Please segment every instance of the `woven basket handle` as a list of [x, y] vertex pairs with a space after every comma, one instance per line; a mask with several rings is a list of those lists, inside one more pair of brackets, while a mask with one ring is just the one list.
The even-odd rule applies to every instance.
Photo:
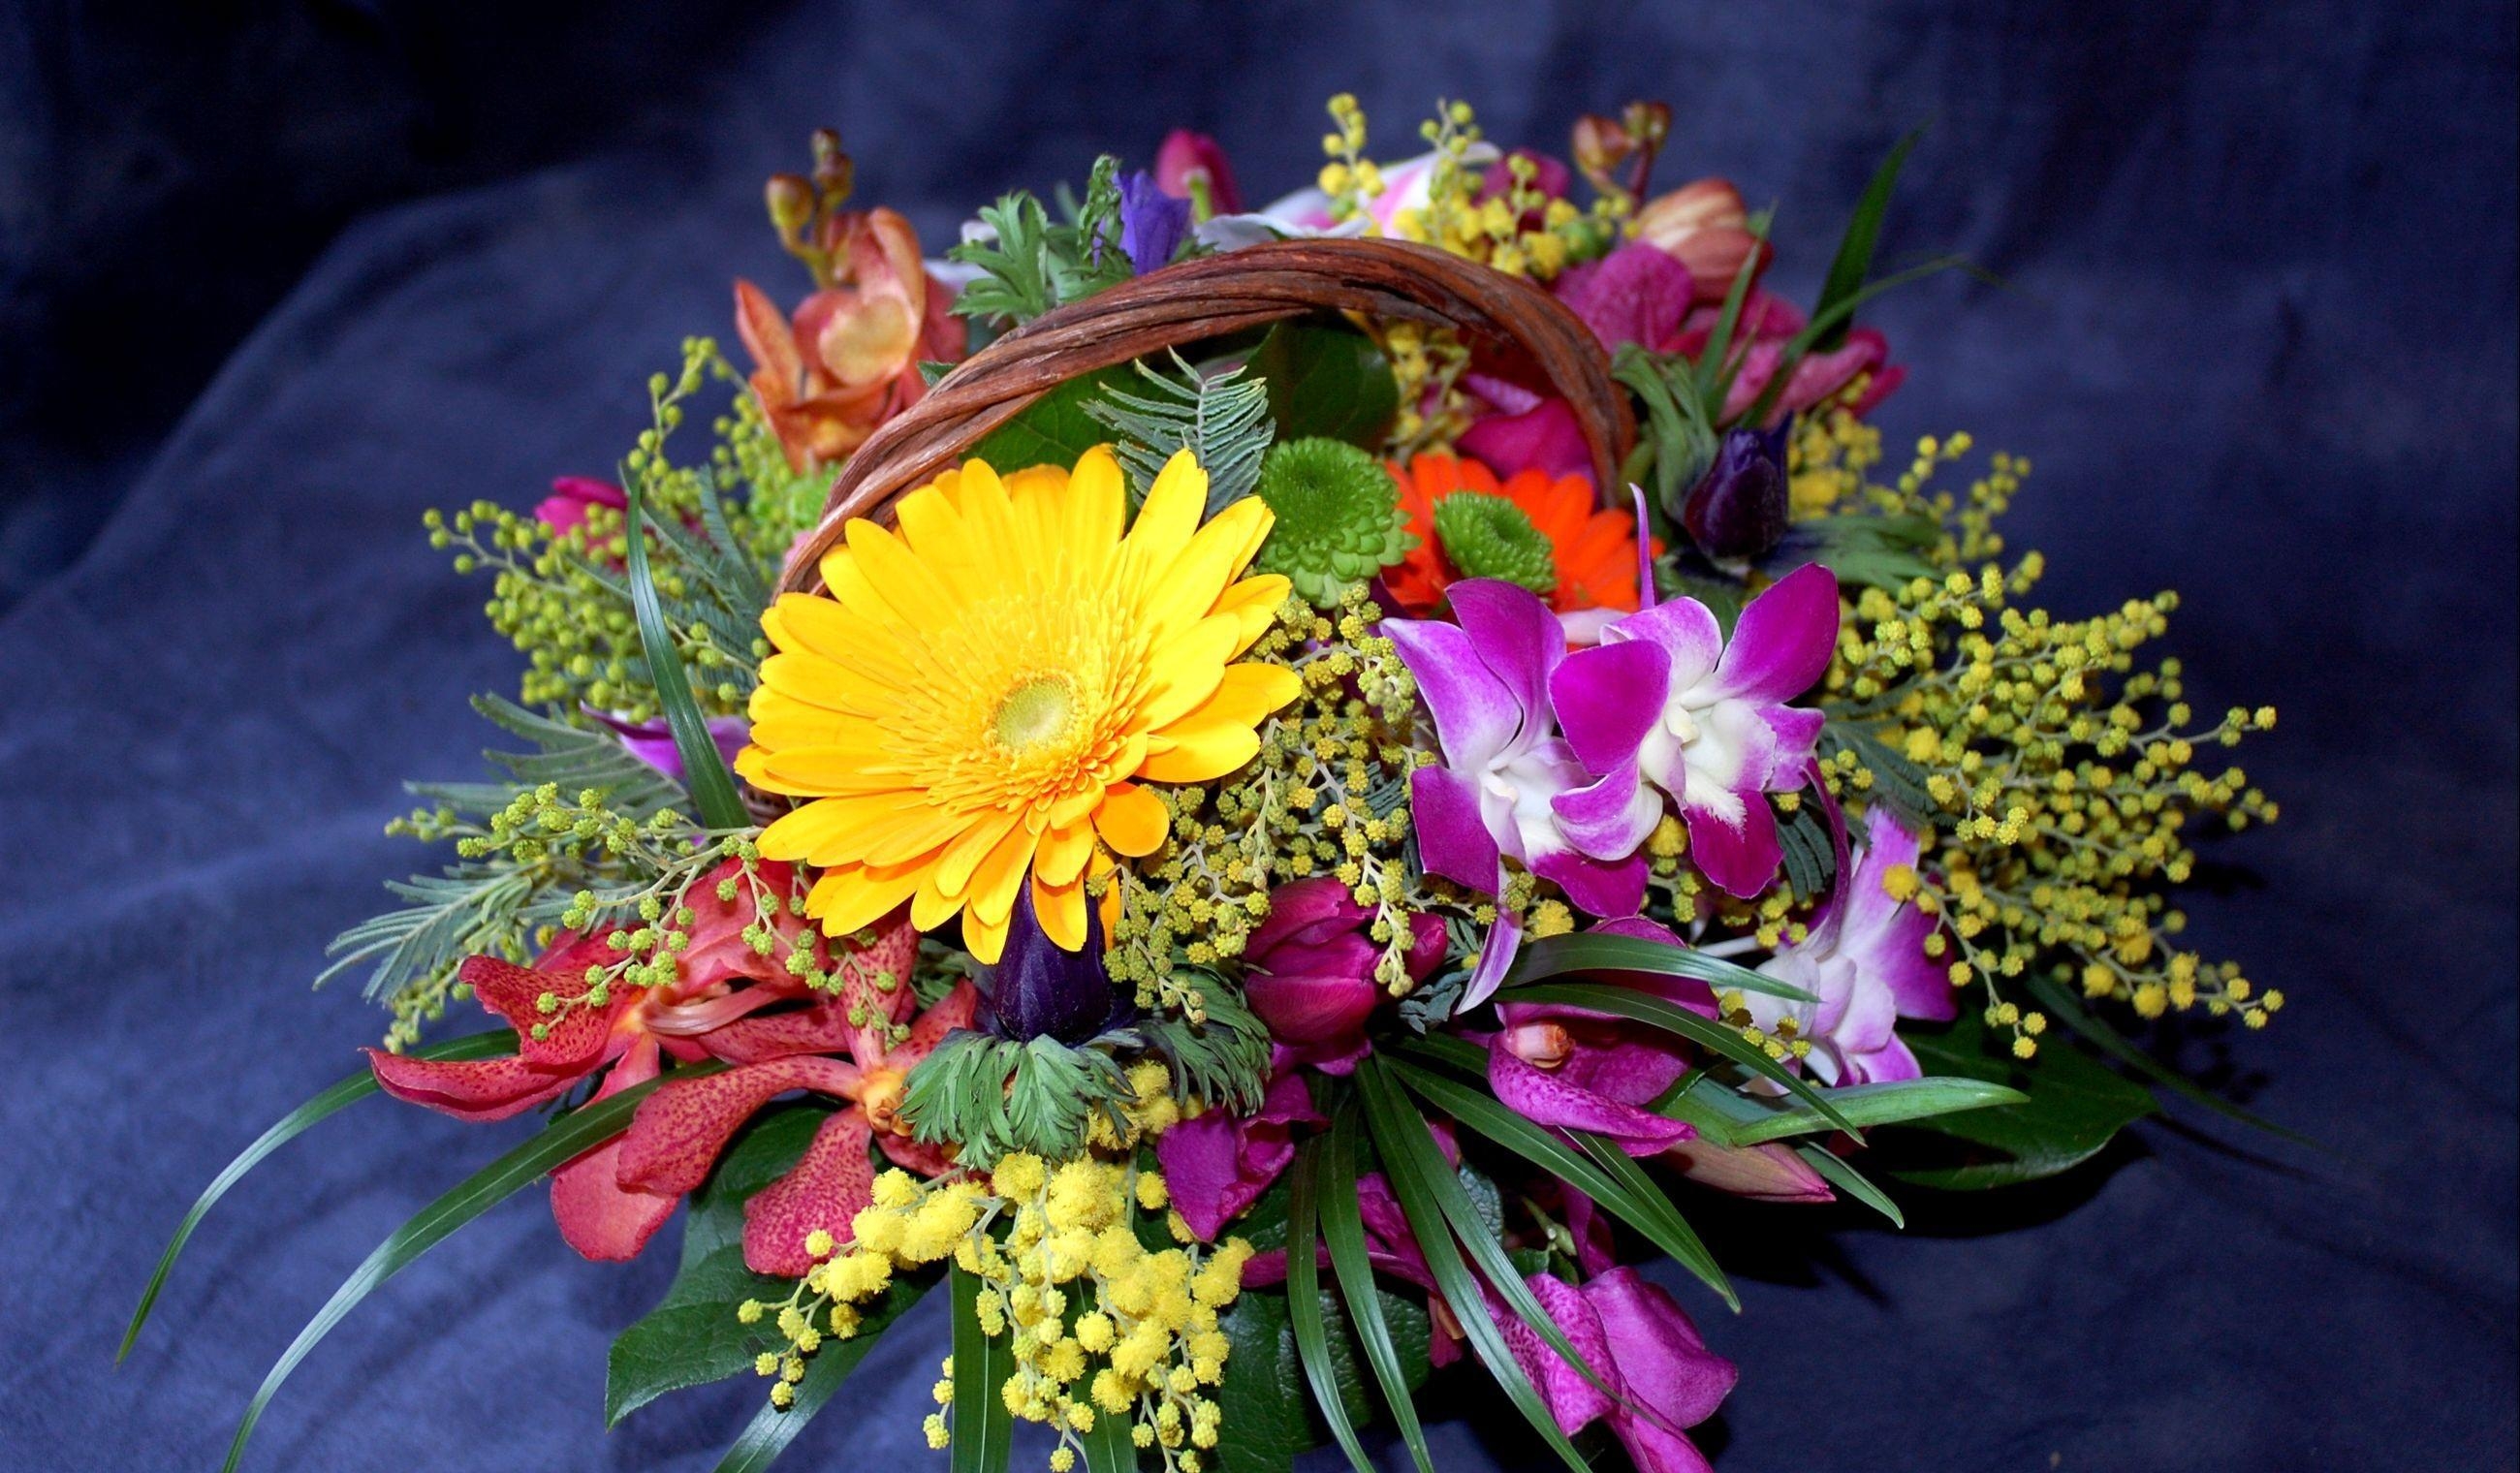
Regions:
[[933, 478], [1047, 391], [1069, 379], [1172, 347], [1315, 312], [1337, 311], [1424, 322], [1521, 346], [1572, 408], [1591, 454], [1596, 486], [1607, 494], [1636, 430], [1598, 338], [1569, 310], [1532, 284], [1429, 246], [1381, 239], [1315, 239], [1265, 244], [1165, 267], [1047, 314], [1010, 333], [955, 368], [913, 406], [884, 424], [851, 456], [831, 487], [821, 520], [790, 554], [782, 580], [783, 593], [817, 589], [820, 561], [853, 516], [882, 517], [897, 498]]

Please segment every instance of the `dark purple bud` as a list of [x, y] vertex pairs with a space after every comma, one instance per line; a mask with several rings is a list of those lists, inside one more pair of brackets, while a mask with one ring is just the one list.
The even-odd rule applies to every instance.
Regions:
[[1698, 549], [1711, 558], [1729, 561], [1754, 558], [1774, 549], [1786, 532], [1789, 501], [1785, 461], [1786, 425], [1764, 431], [1736, 427], [1725, 433], [1715, 459], [1688, 496], [1683, 516], [1684, 527]]
[[992, 1028], [1000, 1036], [1020, 1041], [1045, 1036], [1072, 1046], [1082, 1044], [1126, 1018], [1126, 1000], [1112, 987], [1103, 963], [1104, 943], [1097, 905], [1086, 905], [1086, 935], [1081, 950], [1070, 952], [1058, 946], [1041, 927], [1027, 883], [1019, 886], [1001, 959], [977, 983], [985, 996]]
[[1130, 174], [1120, 185], [1121, 245], [1135, 272], [1142, 275], [1169, 264], [1191, 226], [1192, 201], [1165, 195], [1150, 174], [1141, 169]]

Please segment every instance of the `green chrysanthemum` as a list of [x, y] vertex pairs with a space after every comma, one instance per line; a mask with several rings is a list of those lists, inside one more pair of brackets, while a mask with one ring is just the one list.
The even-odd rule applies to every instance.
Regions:
[[1436, 504], [1433, 514], [1434, 530], [1448, 559], [1464, 578], [1498, 578], [1547, 597], [1557, 587], [1552, 544], [1523, 511], [1504, 496], [1461, 491]]
[[1403, 558], [1415, 544], [1398, 502], [1398, 487], [1385, 468], [1365, 450], [1335, 439], [1313, 437], [1279, 443], [1266, 456], [1254, 493], [1275, 513], [1276, 523], [1253, 565], [1255, 570], [1287, 575], [1296, 592], [1320, 607], [1336, 606], [1343, 591]]

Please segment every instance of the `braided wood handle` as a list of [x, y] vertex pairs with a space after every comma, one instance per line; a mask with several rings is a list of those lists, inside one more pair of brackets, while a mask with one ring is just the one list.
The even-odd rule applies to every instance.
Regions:
[[1555, 298], [1529, 283], [1432, 247], [1384, 239], [1313, 239], [1269, 243], [1168, 266], [1048, 313], [996, 340], [961, 364], [855, 450], [830, 489], [821, 520], [790, 554], [781, 582], [782, 592], [808, 592], [820, 586], [819, 562], [853, 516], [882, 518], [896, 499], [949, 469], [988, 434], [1059, 383], [1161, 350], [1311, 313], [1334, 311], [1445, 326], [1522, 347], [1570, 406], [1590, 451], [1597, 488], [1608, 495], [1636, 431], [1626, 399], [1610, 377], [1607, 355], [1590, 330]]

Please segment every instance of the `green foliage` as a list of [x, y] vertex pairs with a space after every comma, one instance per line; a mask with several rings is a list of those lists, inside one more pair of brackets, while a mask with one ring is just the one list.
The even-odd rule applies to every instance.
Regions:
[[1699, 951], [1636, 937], [1578, 932], [1536, 939], [1522, 946], [1503, 985], [1510, 989], [1568, 975], [1633, 973], [1688, 977], [1701, 980], [1718, 989], [1750, 992], [1805, 1003], [1816, 1001], [1810, 992]]
[[952, 310], [965, 317], [1002, 319], [1016, 326], [1128, 279], [1133, 270], [1119, 244], [1116, 159], [1106, 155], [1096, 160], [1083, 204], [1070, 221], [1054, 225], [1038, 198], [1019, 190], [979, 210], [980, 217], [996, 239], [962, 244], [948, 250], [949, 259], [976, 267], [984, 274], [962, 290]]
[[1392, 475], [1368, 451], [1339, 440], [1310, 437], [1280, 442], [1268, 451], [1255, 491], [1275, 513], [1275, 524], [1254, 564], [1260, 571], [1286, 574], [1297, 593], [1319, 607], [1338, 607], [1348, 589], [1371, 579], [1384, 567], [1400, 560], [1415, 546]]
[[895, 1279], [879, 1298], [859, 1304], [859, 1328], [852, 1337], [827, 1341], [805, 1362], [805, 1377], [796, 1384], [794, 1399], [786, 1410], [766, 1403], [717, 1466], [716, 1473], [763, 1473], [847, 1380], [852, 1371], [878, 1346], [884, 1331], [921, 1299], [931, 1285], [925, 1281]]
[[1748, 1043], [1738, 1031], [1638, 989], [1591, 983], [1553, 983], [1525, 987], [1514, 995], [1515, 1002], [1553, 1003], [1606, 1012], [1647, 1024], [1683, 1037], [1784, 1088], [1839, 1128], [1861, 1139], [1861, 1129], [1827, 1097], [1761, 1048]]
[[1143, 359], [1132, 365], [1143, 384], [1114, 377], [1102, 379], [1100, 391], [1083, 405], [1084, 413], [1115, 438], [1116, 454], [1130, 477], [1134, 499], [1142, 501], [1157, 473], [1176, 452], [1189, 448], [1210, 478], [1205, 513], [1210, 516], [1253, 491], [1275, 432], [1264, 380], [1248, 378], [1244, 366], [1204, 373], [1173, 350], [1171, 374]]
[[1319, 1161], [1323, 1140], [1317, 1136], [1303, 1142], [1289, 1172], [1290, 1201], [1286, 1254], [1286, 1303], [1290, 1326], [1313, 1404], [1357, 1473], [1374, 1473], [1358, 1440], [1345, 1394], [1357, 1384], [1353, 1363], [1343, 1368], [1332, 1361], [1319, 1272]]
[[509, 781], [486, 783], [406, 782], [407, 792], [451, 811], [450, 817], [485, 818], [512, 802], [518, 790], [548, 783], [568, 792], [594, 790], [603, 794], [607, 808], [633, 819], [648, 820], [660, 811], [686, 809], [690, 799], [681, 784], [635, 755], [608, 729], [580, 727], [539, 715], [500, 696], [486, 693], [472, 698], [474, 710], [507, 733], [534, 743], [531, 751], [485, 750], [484, 760], [507, 775]]
[[1117, 1134], [1127, 1131], [1125, 1107], [1136, 1098], [1125, 1075], [1109, 1051], [1096, 1044], [1074, 1049], [1046, 1036], [1019, 1042], [964, 1030], [948, 1036], [909, 1076], [900, 1114], [922, 1141], [959, 1144], [962, 1163], [986, 1168], [1008, 1152], [1027, 1151], [1052, 1161], [1067, 1159], [1083, 1148], [1094, 1116], [1101, 1112]]
[[659, 1304], [616, 1337], [608, 1353], [605, 1414], [608, 1427], [664, 1393], [750, 1372], [757, 1355], [786, 1351], [788, 1342], [767, 1316], [748, 1326], [740, 1320], [737, 1308], [746, 1300], [783, 1301], [793, 1287], [789, 1281], [750, 1272], [743, 1263], [743, 1203], [794, 1166], [830, 1111], [803, 1103], [776, 1109], [757, 1118], [722, 1157], [707, 1183], [691, 1195], [677, 1275]]
[[1921, 1064], [1934, 1074], [2006, 1083], [2027, 1096], [2020, 1101], [1919, 1121], [1918, 1128], [1957, 1143], [1957, 1161], [1902, 1166], [1890, 1174], [1912, 1183], [1953, 1190], [1976, 1189], [2037, 1180], [2061, 1173], [2098, 1154], [2120, 1130], [2156, 1109], [2151, 1094], [2060, 1039], [2041, 1047], [2035, 1063], [2023, 1064], [2004, 1053], [1981, 1016], [1965, 1009], [1950, 1029], [1939, 1035], [1911, 1030], [1902, 1033]]
[[1780, 573], [1811, 561], [1827, 566], [1841, 584], [1898, 590], [1916, 577], [1937, 577], [1940, 571], [1929, 556], [1944, 535], [1941, 520], [1926, 512], [1898, 514], [1839, 514], [1798, 521], [1763, 562], [1769, 570]]
[[670, 726], [694, 800], [704, 822], [718, 830], [736, 830], [747, 826], [747, 816], [733, 777], [694, 696], [665, 620], [650, 564], [642, 514], [643, 488], [634, 482], [629, 491], [627, 538], [629, 583], [642, 645], [656, 698]]
[[[1828, 1134], [1838, 1127], [1809, 1107], [1770, 1096], [1749, 1094], [1715, 1084], [1703, 1071], [1694, 1071], [1655, 1107], [1667, 1114], [1691, 1122], [1702, 1138], [1722, 1146], [1743, 1147], [1798, 1136]], [[1866, 1129], [1911, 1123], [1958, 1112], [2026, 1102], [2029, 1095], [1994, 1081], [1965, 1077], [1927, 1077], [1912, 1080], [1835, 1087], [1828, 1096], [1841, 1115]]]
[[[222, 1473], [235, 1473], [259, 1417], [292, 1372], [338, 1322], [366, 1297], [429, 1249], [513, 1193], [625, 1129], [636, 1106], [664, 1082], [660, 1079], [644, 1082], [560, 1117], [534, 1137], [507, 1152], [422, 1210], [381, 1243], [307, 1324], [274, 1365], [251, 1400], [231, 1444]], [[712, 1062], [684, 1067], [668, 1077], [688, 1078], [717, 1072], [722, 1066]]]
[[1623, 477], [1632, 482], [1650, 481], [1650, 503], [1675, 523], [1682, 514], [1688, 494], [1715, 459], [1719, 444], [1715, 424], [1722, 401], [1707, 405], [1695, 369], [1684, 358], [1656, 354], [1637, 344], [1623, 344], [1612, 356], [1613, 379], [1633, 393], [1643, 412], [1637, 445], [1621, 468]]
[[1837, 870], [1834, 844], [1824, 820], [1820, 817], [1816, 804], [1806, 801], [1779, 819], [1778, 829], [1783, 854], [1783, 869], [1791, 892], [1798, 901], [1809, 901], [1825, 893]]
[[[1280, 1290], [1245, 1289], [1221, 1320], [1232, 1347], [1216, 1396], [1225, 1431], [1216, 1452], [1223, 1473], [1287, 1473], [1297, 1456], [1331, 1440], [1329, 1430], [1313, 1405], [1292, 1328], [1288, 1296]], [[1366, 1365], [1343, 1303], [1325, 1289], [1319, 1296], [1327, 1347], [1345, 1411], [1353, 1424], [1363, 1424], [1372, 1413], [1365, 1392]], [[1414, 1392], [1432, 1375], [1428, 1353], [1432, 1325], [1423, 1306], [1378, 1286], [1374, 1296], [1390, 1334], [1405, 1384]]]
[[1916, 833], [1928, 833], [1938, 825], [1948, 827], [1953, 820], [1935, 800], [1927, 785], [1931, 776], [1924, 768], [1882, 742], [1868, 728], [1861, 724], [1832, 718], [1824, 725], [1816, 751], [1823, 761], [1836, 761], [1842, 753], [1852, 752], [1857, 763], [1872, 775], [1868, 796], [1887, 804], [1896, 816]]
[[1399, 412], [1398, 384], [1389, 364], [1372, 340], [1342, 323], [1296, 318], [1272, 327], [1247, 361], [1251, 371], [1265, 379], [1279, 439], [1324, 436], [1378, 451]]
[[952, 1298], [952, 1382], [950, 1466], [953, 1473], [1005, 1473], [1011, 1449], [1012, 1415], [1001, 1392], [1014, 1367], [1010, 1335], [993, 1337], [984, 1332], [976, 1311], [983, 1280], [956, 1264], [947, 1271]]
[[[264, 1159], [334, 1113], [381, 1090], [373, 1070], [363, 1067], [327, 1089], [276, 1122], [229, 1163], [196, 1200], [170, 1239], [146, 1285], [115, 1354], [117, 1363], [127, 1355], [149, 1317], [167, 1278], [194, 1231], [225, 1193]], [[514, 1050], [517, 1041], [512, 1031], [500, 1029], [449, 1041], [415, 1051], [414, 1056], [433, 1060], [462, 1060], [486, 1058]]]
[[1088, 410], [1123, 380], [1123, 371], [1114, 367], [1064, 381], [1048, 390], [1019, 413], [991, 431], [973, 447], [969, 457], [984, 462], [1001, 474], [1035, 466], [1071, 467], [1089, 448], [1108, 442], [1109, 435]]
[[1196, 1022], [1169, 1010], [1159, 1010], [1134, 1024], [1129, 1030], [1168, 1063], [1176, 1094], [1243, 1114], [1257, 1110], [1264, 1098], [1269, 1073], [1271, 1042], [1267, 1028], [1248, 1007], [1237, 989], [1220, 978], [1200, 986], [1204, 1016]]
[[[1427, 1375], [1422, 1340], [1412, 1347], [1418, 1359], [1412, 1360], [1384, 1308], [1384, 1296], [1375, 1283], [1359, 1204], [1358, 1186], [1361, 1129], [1357, 1110], [1344, 1107], [1334, 1119], [1321, 1157], [1322, 1186], [1318, 1210], [1322, 1237], [1328, 1251], [1341, 1301], [1355, 1329], [1357, 1341], [1420, 1473], [1432, 1473], [1432, 1464], [1415, 1405], [1414, 1392]], [[1353, 1386], [1359, 1379], [1351, 1373], [1340, 1384]]]
[[[1924, 132], [1920, 127], [1904, 135], [1872, 175], [1848, 223], [1816, 304], [1815, 314], [1829, 311], [1857, 295], [1868, 277], [1882, 222], [1899, 173]], [[1825, 352], [1838, 346], [1845, 338], [1847, 324], [1843, 322], [1815, 341], [1814, 348]]]

